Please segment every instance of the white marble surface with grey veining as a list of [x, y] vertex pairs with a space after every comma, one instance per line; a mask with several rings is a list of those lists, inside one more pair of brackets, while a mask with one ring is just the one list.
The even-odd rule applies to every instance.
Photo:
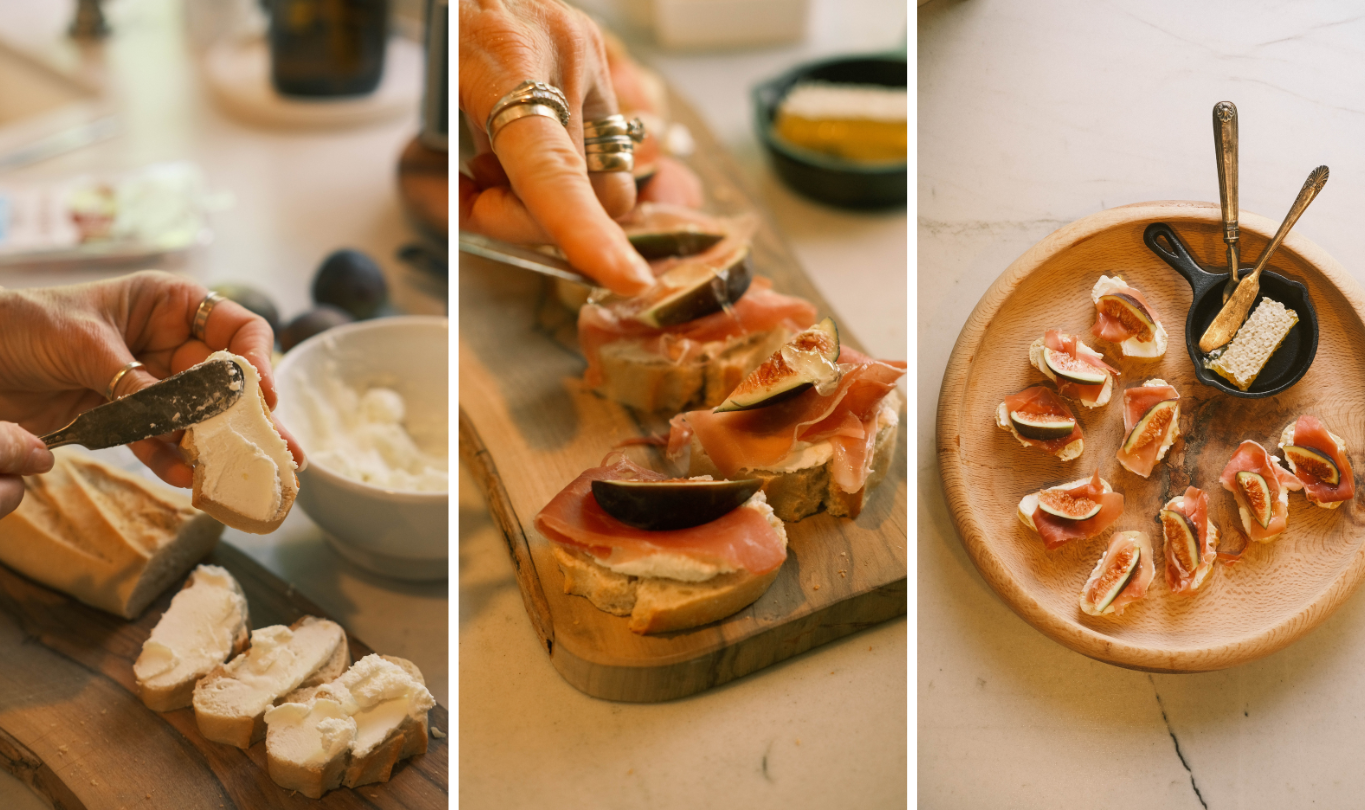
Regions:
[[1312, 167], [1330, 165], [1331, 181], [1296, 227], [1365, 281], [1357, 258], [1365, 248], [1359, 213], [1365, 206], [1365, 17], [1354, 3], [1274, 4], [1055, 1], [1027, 3], [934, 0], [918, 8], [918, 393], [917, 754], [919, 806], [929, 808], [1129, 806], [1176, 808], [1359, 807], [1365, 776], [1358, 763], [1365, 744], [1365, 698], [1360, 687], [1365, 656], [1365, 602], [1358, 594], [1314, 632], [1281, 652], [1229, 671], [1195, 675], [1148, 675], [1089, 660], [1056, 644], [1018, 618], [986, 585], [965, 554], [946, 511], [933, 446], [936, 400], [949, 353], [968, 314], [995, 278], [1026, 249], [1060, 226], [1103, 209], [1152, 199], [1218, 200], [1211, 121], [1212, 104], [1228, 98], [1239, 108], [1241, 209], [1280, 220]]

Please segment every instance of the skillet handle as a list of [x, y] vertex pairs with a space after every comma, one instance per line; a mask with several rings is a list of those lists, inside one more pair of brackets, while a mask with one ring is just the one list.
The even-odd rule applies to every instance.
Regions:
[[1151, 223], [1144, 231], [1143, 240], [1149, 249], [1185, 278], [1190, 284], [1196, 299], [1206, 290], [1218, 283], [1226, 274], [1217, 275], [1207, 272], [1197, 263], [1175, 231], [1167, 223]]

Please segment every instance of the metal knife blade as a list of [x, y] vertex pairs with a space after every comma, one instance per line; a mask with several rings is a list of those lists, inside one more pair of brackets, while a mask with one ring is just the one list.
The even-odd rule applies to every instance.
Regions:
[[41, 438], [49, 448], [78, 443], [92, 450], [121, 445], [188, 428], [225, 411], [239, 400], [245, 388], [242, 369], [233, 361], [224, 359], [198, 365], [121, 399], [94, 408], [82, 414], [66, 426]]
[[599, 287], [598, 283], [564, 261], [527, 248], [467, 231], [459, 231], [459, 251], [590, 287]]

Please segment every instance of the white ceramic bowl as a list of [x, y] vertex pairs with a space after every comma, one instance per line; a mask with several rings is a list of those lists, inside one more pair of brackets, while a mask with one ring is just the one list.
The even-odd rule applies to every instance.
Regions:
[[[423, 447], [448, 446], [448, 319], [431, 316], [399, 316], [349, 324], [326, 331], [294, 347], [277, 367], [278, 418], [298, 439], [306, 454], [312, 439], [305, 393], [326, 383], [329, 375], [338, 375], [342, 383], [360, 392], [377, 385], [394, 389], [404, 398], [407, 410], [405, 425]], [[449, 493], [391, 490], [346, 477], [310, 456], [308, 467], [301, 474], [297, 502], [324, 531], [332, 547], [345, 558], [375, 573], [410, 580], [437, 580], [447, 578]]]

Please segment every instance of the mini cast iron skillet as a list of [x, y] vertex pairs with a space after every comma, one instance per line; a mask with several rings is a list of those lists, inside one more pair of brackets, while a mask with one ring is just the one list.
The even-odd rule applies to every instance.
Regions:
[[[1233, 396], [1249, 398], [1261, 398], [1276, 395], [1290, 388], [1304, 376], [1314, 359], [1318, 343], [1318, 324], [1315, 310], [1304, 285], [1267, 269], [1262, 272], [1260, 279], [1260, 294], [1255, 304], [1268, 297], [1295, 311], [1299, 319], [1247, 391], [1242, 391], [1204, 365], [1205, 355], [1199, 350], [1199, 340], [1222, 307], [1221, 289], [1229, 277], [1228, 273], [1212, 273], [1200, 267], [1173, 229], [1165, 223], [1154, 223], [1146, 227], [1143, 238], [1147, 246], [1188, 281], [1193, 289], [1193, 300], [1185, 325], [1185, 343], [1199, 381]], [[1246, 265], [1242, 270], [1249, 271], [1253, 265]]]

